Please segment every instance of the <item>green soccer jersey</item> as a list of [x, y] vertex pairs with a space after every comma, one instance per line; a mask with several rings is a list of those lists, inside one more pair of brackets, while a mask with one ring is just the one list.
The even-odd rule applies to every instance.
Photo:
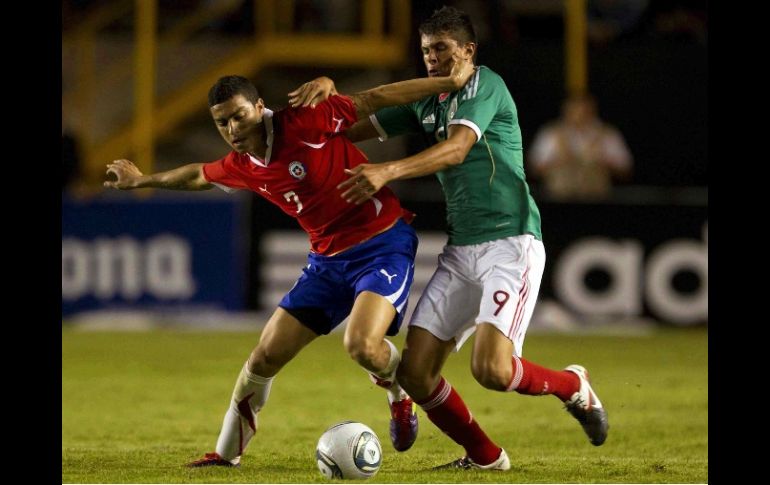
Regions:
[[529, 191], [524, 172], [522, 138], [515, 104], [502, 78], [487, 67], [481, 65], [463, 89], [457, 92], [429, 97], [414, 103], [379, 110], [370, 117], [384, 142], [387, 137], [413, 132], [424, 133], [428, 143], [432, 145], [445, 140], [448, 126], [454, 124], [463, 124], [475, 132], [477, 140], [462, 163], [436, 173], [445, 194], [449, 241], [453, 245], [470, 245], [521, 234], [531, 234], [542, 241], [539, 211]]

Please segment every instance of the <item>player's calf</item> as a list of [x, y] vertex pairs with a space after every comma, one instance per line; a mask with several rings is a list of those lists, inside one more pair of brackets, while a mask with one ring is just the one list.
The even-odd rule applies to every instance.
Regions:
[[398, 451], [406, 451], [413, 445], [417, 437], [418, 429], [418, 421], [415, 404], [403, 390], [396, 379], [396, 374], [400, 360], [400, 355], [394, 344], [388, 340], [383, 339], [389, 350], [388, 363], [382, 370], [376, 373], [369, 372], [370, 379], [377, 385], [387, 390], [390, 415], [390, 436], [393, 447]]

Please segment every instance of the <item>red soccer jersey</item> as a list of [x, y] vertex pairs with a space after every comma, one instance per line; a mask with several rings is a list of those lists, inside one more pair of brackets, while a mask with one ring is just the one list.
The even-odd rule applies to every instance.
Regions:
[[340, 132], [357, 121], [355, 106], [349, 96], [332, 96], [314, 108], [288, 108], [274, 112], [266, 109], [263, 118], [268, 136], [265, 160], [233, 151], [220, 160], [204, 165], [203, 172], [206, 180], [226, 190], [237, 189], [248, 189], [259, 194], [296, 219], [309, 236], [312, 252], [324, 255], [334, 254], [365, 240], [380, 232], [403, 216], [409, 223], [415, 214], [404, 210], [391, 190], [384, 186], [368, 201], [360, 205], [348, 203], [342, 197], [337, 185], [349, 177], [343, 170], [367, 162], [366, 156]]

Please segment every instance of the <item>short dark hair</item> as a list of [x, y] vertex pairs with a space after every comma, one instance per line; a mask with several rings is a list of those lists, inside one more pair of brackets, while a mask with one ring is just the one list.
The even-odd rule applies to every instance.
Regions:
[[449, 6], [445, 6], [440, 9], [434, 11], [431, 17], [421, 23], [419, 27], [419, 33], [422, 35], [435, 35], [441, 33], [447, 33], [452, 35], [459, 44], [464, 44], [468, 42], [477, 43], [475, 30], [468, 14], [456, 8]]
[[253, 83], [248, 79], [244, 77], [235, 75], [230, 75], [219, 78], [215, 84], [210, 89], [208, 93], [208, 101], [209, 107], [222, 103], [239, 94], [243, 96], [252, 103], [256, 103], [259, 98], [259, 94]]

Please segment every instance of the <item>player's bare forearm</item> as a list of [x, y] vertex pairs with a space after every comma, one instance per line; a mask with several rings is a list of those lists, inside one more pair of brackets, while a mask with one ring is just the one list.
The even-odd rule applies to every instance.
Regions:
[[[388, 84], [361, 92], [349, 95], [356, 108], [358, 119], [364, 119], [370, 114], [384, 107], [406, 104], [433, 95], [456, 90], [461, 88], [467, 80], [461, 72], [450, 76], [422, 78]], [[296, 90], [289, 93], [289, 102], [292, 107], [309, 106], [313, 107], [330, 96], [337, 94], [333, 81], [325, 76], [305, 83]]]
[[476, 140], [476, 134], [472, 129], [466, 126], [457, 124], [449, 127], [449, 138], [415, 155], [396, 161], [378, 164], [361, 164], [349, 170], [344, 171], [351, 176], [336, 187], [344, 190], [341, 195], [346, 201], [357, 204], [363, 203], [370, 198], [385, 185], [394, 180], [413, 178], [431, 174], [462, 163]]
[[456, 124], [449, 126], [447, 139], [415, 155], [393, 162], [389, 162], [390, 180], [398, 180], [418, 177], [431, 174], [462, 163], [477, 140], [475, 131], [464, 125]]
[[476, 70], [471, 59], [464, 59], [458, 51], [453, 57], [454, 62], [449, 76], [442, 76], [414, 79], [383, 85], [351, 96], [356, 106], [359, 119], [363, 118], [384, 107], [401, 105], [417, 101], [426, 97], [443, 93], [457, 91], [465, 85]]
[[396, 106], [411, 103], [422, 99], [426, 97], [442, 93], [455, 91], [461, 88], [467, 80], [454, 76], [444, 76], [442, 77], [430, 77], [397, 82], [381, 86], [359, 93], [354, 94], [350, 96], [356, 107], [358, 118], [362, 119], [382, 108], [390, 106]]
[[390, 182], [395, 180], [419, 177], [440, 171], [462, 162], [463, 158], [460, 148], [453, 143], [444, 141], [413, 156], [391, 162], [372, 164], [362, 164], [344, 171], [351, 176], [336, 187], [343, 190], [341, 196], [349, 203], [360, 204], [368, 200], [384, 186]]
[[[349, 95], [356, 107], [358, 119], [362, 119], [384, 107], [401, 105], [417, 101], [426, 97], [446, 92], [456, 91], [462, 88], [474, 73], [475, 69], [471, 59], [465, 59], [458, 53], [453, 57], [454, 63], [449, 76], [420, 78], [383, 85], [361, 92]], [[289, 102], [292, 107], [298, 107], [315, 106], [337, 92], [333, 81], [327, 77], [319, 77], [302, 85], [295, 90], [289, 93]]]
[[174, 190], [185, 190], [189, 191], [206, 190], [214, 187], [205, 178], [203, 174], [203, 163], [190, 164], [168, 171], [145, 175], [129, 160], [121, 159], [108, 164], [107, 174], [114, 174], [117, 180], [104, 182], [104, 186], [124, 190], [143, 188], [158, 188]]
[[186, 190], [191, 191], [212, 189], [213, 185], [208, 182], [204, 177], [202, 168], [204, 163], [186, 165], [175, 169], [150, 175], [145, 183], [144, 187], [149, 187], [176, 190]]
[[462, 148], [459, 144], [454, 143], [450, 140], [446, 140], [431, 147], [415, 155], [393, 162], [388, 162], [390, 175], [390, 180], [399, 180], [419, 177], [435, 173], [443, 170], [455, 165], [462, 163], [467, 153]]

